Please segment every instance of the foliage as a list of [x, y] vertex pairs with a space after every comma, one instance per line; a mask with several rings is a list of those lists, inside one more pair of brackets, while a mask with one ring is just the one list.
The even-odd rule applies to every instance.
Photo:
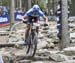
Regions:
[[0, 6], [9, 6], [9, 0], [1, 0], [0, 2]]
[[70, 9], [70, 14], [71, 16], [75, 16], [75, 0], [71, 0]]
[[[47, 7], [46, 8], [47, 3], [46, 5], [46, 0], [38, 0], [38, 5], [39, 5], [41, 9], [46, 9]], [[35, 3], [35, 0], [32, 0], [32, 5], [36, 4]]]
[[46, 8], [47, 3], [46, 5], [46, 0], [40, 0], [39, 3], [40, 8], [42, 9], [46, 9], [47, 7]]

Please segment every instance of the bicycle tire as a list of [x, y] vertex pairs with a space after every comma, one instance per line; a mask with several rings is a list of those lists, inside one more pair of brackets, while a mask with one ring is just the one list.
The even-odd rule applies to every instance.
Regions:
[[[29, 42], [27, 46], [28, 46], [28, 49], [26, 53], [28, 54], [30, 49], [30, 46], [31, 42], [30, 42]], [[30, 38], [29, 40], [30, 41]]]
[[26, 49], [26, 54], [30, 53], [29, 52], [30, 46], [29, 44], [31, 43], [30, 40], [30, 34], [26, 40], [27, 41], [26, 44], [27, 42], [26, 47], [27, 51]]
[[[29, 52], [31, 53], [30, 50], [31, 48], [33, 51], [33, 53], [29, 56], [34, 57], [35, 54], [37, 49], [37, 43], [33, 43], [35, 44], [29, 44], [29, 48], [30, 46]], [[31, 45], [33, 47], [30, 47]]]
[[[37, 39], [36, 35], [33, 43], [34, 44], [31, 44], [31, 40], [29, 43], [28, 46], [27, 54], [29, 54], [30, 52], [30, 57], [34, 57], [37, 49]], [[32, 55], [30, 50], [31, 48], [33, 51], [33, 52]], [[32, 46], [33, 48], [33, 49], [30, 47]], [[30, 41], [31, 39], [31, 38], [30, 36]]]
[[35, 43], [34, 46], [35, 46], [34, 51], [31, 57], [34, 57], [37, 49], [37, 43]]

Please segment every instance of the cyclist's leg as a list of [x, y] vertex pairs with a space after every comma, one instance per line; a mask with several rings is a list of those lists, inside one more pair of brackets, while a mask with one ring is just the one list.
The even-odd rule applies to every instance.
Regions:
[[27, 27], [25, 34], [25, 41], [28, 37], [30, 28], [30, 24], [27, 24], [27, 25], [26, 29]]
[[39, 27], [37, 25], [36, 29], [37, 35], [39, 32]]
[[32, 23], [32, 17], [30, 15], [28, 18], [27, 26], [26, 29], [27, 27], [25, 34], [25, 39], [29, 38], [28, 37], [29, 32], [30, 28], [30, 24]]

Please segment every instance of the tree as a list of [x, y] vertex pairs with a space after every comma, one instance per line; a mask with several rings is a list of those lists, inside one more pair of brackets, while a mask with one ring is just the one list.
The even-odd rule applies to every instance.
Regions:
[[9, 0], [0, 0], [0, 6], [9, 6]]
[[51, 6], [52, 0], [48, 0], [48, 5], [47, 3], [48, 7], [48, 15], [50, 15]]
[[22, 0], [18, 0], [20, 1], [20, 7], [19, 5], [21, 11], [22, 9]]
[[38, 1], [40, 0], [32, 0], [32, 5], [37, 4], [38, 4]]
[[70, 14], [71, 16], [75, 16], [75, 0], [71, 0], [70, 9]]
[[62, 0], [62, 34], [60, 44], [60, 49], [62, 50], [64, 48], [69, 46], [70, 44], [70, 38], [68, 25], [68, 1], [66, 0]]
[[32, 8], [31, 7], [31, 0], [28, 0], [28, 9]]
[[46, 0], [39, 0], [38, 3], [38, 4], [42, 10], [45, 9], [47, 9], [46, 4]]
[[10, 0], [10, 29], [14, 23], [14, 17], [15, 5], [15, 0]]

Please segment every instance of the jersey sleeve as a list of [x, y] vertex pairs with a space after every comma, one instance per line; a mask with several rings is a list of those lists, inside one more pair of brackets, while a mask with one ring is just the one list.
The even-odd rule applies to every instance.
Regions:
[[39, 12], [39, 16], [43, 16], [44, 14], [40, 9]]
[[27, 11], [24, 16], [29, 16], [32, 12], [34, 10], [31, 9]]

